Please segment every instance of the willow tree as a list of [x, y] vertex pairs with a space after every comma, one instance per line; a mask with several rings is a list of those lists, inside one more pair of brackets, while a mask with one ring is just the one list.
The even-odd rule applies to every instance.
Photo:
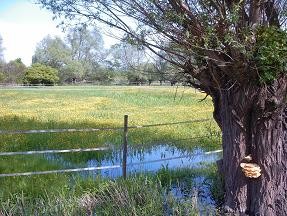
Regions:
[[[159, 54], [159, 50], [169, 54], [172, 58], [163, 57], [183, 70], [189, 78], [190, 85], [203, 91], [212, 97], [214, 106], [214, 117], [222, 131], [223, 149], [223, 161], [222, 170], [225, 180], [225, 210], [236, 214], [263, 215], [287, 215], [287, 155], [285, 114], [287, 81], [286, 72], [287, 52], [286, 15], [287, 1], [281, 0], [37, 0], [41, 5], [54, 12], [56, 17], [63, 17], [69, 21], [74, 20], [92, 25], [101, 22], [123, 32], [126, 39], [132, 43], [136, 43], [146, 47], [152, 52]], [[261, 176], [257, 178], [248, 178], [242, 171], [240, 164], [247, 155], [251, 155], [253, 163], [258, 164], [261, 170]]]

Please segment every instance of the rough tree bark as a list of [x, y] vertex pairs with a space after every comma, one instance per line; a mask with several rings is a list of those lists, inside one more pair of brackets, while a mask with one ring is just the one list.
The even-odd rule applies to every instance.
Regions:
[[[225, 180], [225, 203], [224, 207], [225, 211], [235, 215], [249, 215], [280, 216], [287, 215], [287, 167], [287, 129], [286, 125], [287, 119], [286, 99], [287, 81], [286, 76], [282, 76], [268, 86], [261, 86], [251, 85], [239, 86], [226, 90], [221, 90], [218, 98], [213, 98], [215, 109], [217, 112], [217, 119], [222, 130], [223, 144], [223, 165], [222, 169]], [[246, 178], [241, 169], [240, 164], [245, 156], [251, 154], [253, 159], [252, 162], [257, 163], [262, 170], [262, 176], [256, 179]]]

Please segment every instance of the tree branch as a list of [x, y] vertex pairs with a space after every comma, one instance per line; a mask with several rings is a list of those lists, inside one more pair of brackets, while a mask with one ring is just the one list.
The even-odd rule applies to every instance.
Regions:
[[279, 15], [276, 8], [274, 0], [270, 1], [267, 1], [265, 4], [265, 11], [269, 25], [276, 26], [276, 27], [280, 27], [279, 16]]
[[250, 26], [255, 26], [253, 25], [259, 24], [260, 18], [260, 14], [261, 0], [251, 0], [250, 7], [249, 17], [250, 21]]

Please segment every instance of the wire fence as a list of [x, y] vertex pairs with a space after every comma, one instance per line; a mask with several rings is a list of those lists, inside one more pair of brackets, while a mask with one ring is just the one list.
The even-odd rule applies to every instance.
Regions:
[[[103, 166], [99, 167], [87, 167], [83, 168], [67, 169], [58, 170], [40, 171], [30, 172], [14, 173], [4, 174], [0, 174], [0, 177], [12, 177], [23, 176], [42, 175], [50, 174], [67, 173], [77, 172], [90, 171], [102, 170], [115, 169], [121, 168], [124, 167], [120, 164], [116, 164], [118, 165]], [[127, 164], [127, 166], [135, 166], [154, 163], [165, 161], [169, 161], [188, 157], [197, 156], [200, 154], [189, 154], [187, 155], [183, 155], [181, 156], [164, 158], [153, 160], [131, 163]], [[223, 152], [221, 151], [223, 150], [217, 150], [213, 151], [205, 152], [204, 153], [200, 155], [206, 155]]]
[[0, 156], [7, 156], [24, 155], [43, 154], [56, 153], [71, 153], [82, 152], [86, 152], [103, 151], [111, 149], [107, 147], [101, 147], [99, 148], [89, 148], [83, 149], [85, 148], [75, 149], [51, 150], [35, 151], [17, 152], [0, 152]]
[[[57, 133], [76, 132], [87, 132], [106, 131], [110, 131], [123, 130], [126, 128], [124, 127], [110, 127], [106, 128], [95, 128], [75, 129], [54, 129], [34, 130], [0, 130], [0, 134], [7, 134], [11, 135], [16, 134], [31, 134], [50, 133]], [[198, 119], [194, 120], [177, 122], [165, 123], [156, 124], [142, 125], [127, 126], [128, 129], [147, 128], [150, 127], [154, 127], [172, 125], [187, 124], [199, 122], [205, 122], [213, 120], [209, 118], [205, 118], [207, 119]]]
[[[164, 123], [154, 124], [140, 125], [128, 126], [128, 115], [124, 115], [124, 127], [98, 128], [74, 129], [57, 129], [35, 130], [0, 130], [0, 135], [4, 135], [7, 134], [11, 135], [18, 134], [30, 134], [53, 133], [88, 132], [105, 131], [114, 130], [123, 131], [122, 159], [121, 164], [112, 165], [108, 166], [92, 167], [79, 168], [67, 169], [56, 170], [42, 171], [24, 172], [20, 173], [6, 173], [0, 174], [0, 177], [7, 177], [24, 176], [39, 175], [61, 173], [67, 173], [87, 171], [105, 170], [112, 169], [116, 169], [121, 168], [123, 177], [126, 178], [127, 174], [127, 166], [133, 166], [143, 164], [154, 163], [162, 161], [167, 161], [186, 157], [192, 155], [184, 155], [176, 157], [163, 158], [154, 160], [137, 162], [138, 163], [127, 163], [128, 139], [128, 129], [136, 129], [152, 127], [157, 127], [171, 125], [189, 124], [194, 123], [211, 121], [212, 119], [208, 118], [204, 119], [198, 119], [186, 121]], [[89, 148], [68, 149], [52, 150], [31, 151], [11, 152], [0, 152], [0, 156], [32, 155], [41, 154], [69, 153], [86, 152], [105, 151], [113, 149], [112, 145], [107, 147]], [[215, 151], [202, 153], [205, 155], [221, 152], [223, 150], [217, 150]], [[180, 139], [182, 140], [195, 139], [205, 137], [211, 137], [209, 136], [199, 136], [186, 139]]]

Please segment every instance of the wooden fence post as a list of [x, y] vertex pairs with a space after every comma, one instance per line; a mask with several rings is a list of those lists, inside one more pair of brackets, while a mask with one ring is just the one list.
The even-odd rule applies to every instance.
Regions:
[[128, 115], [125, 115], [124, 118], [124, 127], [123, 144], [123, 153], [122, 168], [123, 178], [126, 179], [127, 173], [127, 153], [128, 137]]

